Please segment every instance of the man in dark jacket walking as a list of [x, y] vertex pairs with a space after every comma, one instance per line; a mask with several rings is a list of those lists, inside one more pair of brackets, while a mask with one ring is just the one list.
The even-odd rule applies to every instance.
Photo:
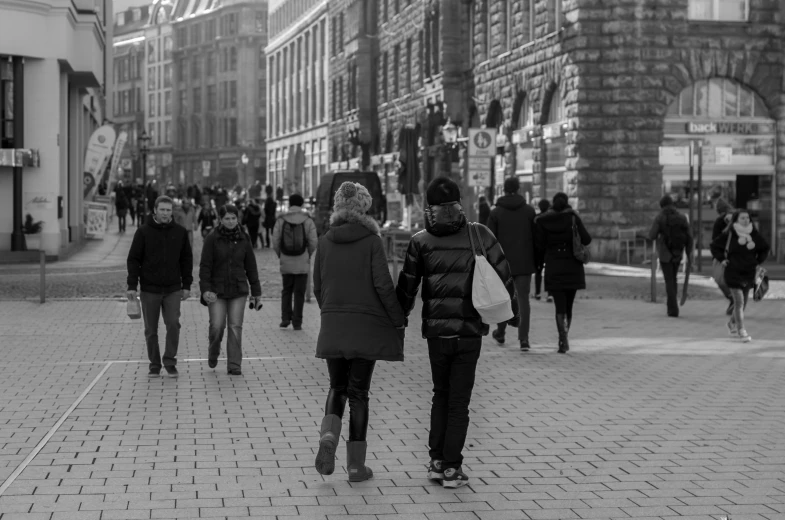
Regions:
[[679, 317], [677, 275], [683, 254], [686, 250], [688, 264], [691, 263], [691, 258], [693, 247], [693, 240], [689, 224], [686, 217], [674, 207], [673, 199], [668, 195], [664, 195], [660, 201], [661, 212], [655, 220], [650, 231], [649, 240], [657, 240], [659, 260], [665, 282], [667, 298], [667, 312], [670, 317]]
[[[488, 227], [498, 240], [503, 250], [513, 276], [520, 316], [518, 328], [518, 338], [521, 352], [526, 352], [530, 350], [529, 338], [530, 318], [530, 309], [529, 298], [532, 275], [535, 271], [534, 232], [535, 211], [519, 193], [520, 185], [517, 177], [508, 177], [504, 183], [504, 195], [497, 200], [488, 220]], [[501, 346], [505, 341], [505, 333], [508, 322], [497, 324], [497, 328], [491, 335]]]
[[[455, 488], [468, 484], [468, 477], [461, 471], [462, 455], [469, 424], [468, 411], [483, 337], [490, 330], [473, 307], [471, 290], [475, 260], [458, 185], [448, 177], [438, 177], [431, 182], [426, 192], [425, 229], [414, 235], [410, 241], [396, 289], [398, 299], [406, 317], [412, 312], [421, 279], [423, 283], [422, 336], [427, 339], [434, 389], [431, 413], [429, 442], [431, 462], [427, 477], [442, 481], [445, 488]], [[504, 283], [514, 303], [514, 285], [509, 266], [499, 243], [484, 225], [477, 224], [476, 228], [486, 252], [488, 261]]]
[[127, 259], [128, 276], [127, 281], [128, 288], [127, 295], [129, 299], [137, 298], [137, 284], [141, 287], [140, 299], [145, 328], [145, 335], [149, 361], [149, 376], [159, 376], [162, 364], [158, 337], [159, 318], [162, 313], [166, 329], [166, 343], [163, 359], [163, 365], [169, 377], [177, 377], [176, 358], [179, 344], [180, 314], [180, 302], [190, 297], [190, 287], [193, 281], [193, 255], [186, 229], [172, 221], [173, 201], [166, 195], [155, 200], [153, 217], [136, 231]]
[[485, 196], [480, 196], [478, 202], [478, 221], [480, 224], [487, 225], [488, 221], [491, 211], [490, 205], [489, 205]]
[[[732, 216], [733, 216], [733, 209], [728, 202], [719, 197], [714, 205], [718, 215], [713, 225], [712, 232], [712, 243], [729, 229]], [[715, 281], [725, 297], [730, 302], [726, 310], [726, 314], [730, 316], [732, 314], [734, 304], [730, 289], [721, 277], [715, 277]], [[713, 258], [713, 267], [716, 272], [719, 262]]]

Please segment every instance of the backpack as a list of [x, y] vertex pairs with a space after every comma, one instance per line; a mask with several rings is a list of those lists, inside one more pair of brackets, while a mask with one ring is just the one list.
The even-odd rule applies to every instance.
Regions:
[[289, 222], [281, 217], [282, 222], [281, 235], [281, 242], [280, 246], [282, 254], [289, 256], [299, 256], [306, 252], [308, 244], [305, 227], [305, 221], [299, 224], [294, 224]]
[[688, 241], [687, 231], [684, 225], [683, 218], [680, 213], [676, 212], [665, 215], [665, 234], [664, 232], [665, 243], [673, 258], [681, 259], [683, 253], [687, 245]]

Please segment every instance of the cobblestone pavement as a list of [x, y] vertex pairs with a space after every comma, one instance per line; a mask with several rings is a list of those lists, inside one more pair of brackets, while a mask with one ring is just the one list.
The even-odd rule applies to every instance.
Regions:
[[664, 306], [635, 301], [578, 300], [569, 355], [556, 355], [551, 305], [533, 303], [533, 352], [522, 354], [511, 344], [501, 347], [486, 338], [473, 397], [465, 464], [471, 486], [449, 491], [424, 478], [431, 383], [427, 354], [416, 314], [408, 331], [405, 363], [379, 363], [372, 387], [368, 464], [376, 471], [374, 480], [356, 485], [346, 482], [344, 445], [339, 448], [336, 474], [323, 478], [312, 469], [327, 381], [325, 364], [312, 356], [318, 331], [318, 307], [306, 304], [305, 331], [280, 330], [278, 302], [268, 300], [260, 313], [246, 314], [243, 377], [228, 377], [223, 358], [215, 370], [206, 367], [206, 310], [193, 300], [183, 305], [179, 379], [147, 378], [141, 324], [127, 319], [123, 302], [112, 300], [78, 300], [46, 303], [0, 301], [0, 333], [4, 362], [0, 368], [0, 483], [0, 519], [259, 518], [335, 518], [424, 520], [473, 519], [669, 518], [755, 520], [785, 519], [785, 342], [782, 323], [785, 301], [769, 301], [749, 306], [749, 329], [756, 340], [747, 345], [725, 337], [722, 301], [689, 302], [679, 319], [666, 319]]

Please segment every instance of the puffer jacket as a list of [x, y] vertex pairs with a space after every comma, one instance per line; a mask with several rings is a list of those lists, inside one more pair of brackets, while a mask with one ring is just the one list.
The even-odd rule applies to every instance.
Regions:
[[[466, 219], [458, 205], [448, 206], [434, 206], [426, 210], [425, 229], [414, 235], [410, 241], [396, 290], [399, 301], [406, 317], [412, 312], [421, 280], [423, 284], [422, 334], [424, 338], [451, 337], [479, 337], [488, 334], [490, 325], [483, 323], [472, 302], [472, 287], [475, 259], [471, 246]], [[488, 261], [504, 283], [512, 301], [513, 313], [517, 316], [510, 321], [516, 321], [518, 316], [514, 285], [509, 266], [499, 243], [487, 227], [475, 223], [486, 251]]]
[[520, 194], [510, 194], [499, 198], [496, 203], [496, 207], [491, 211], [487, 226], [500, 242], [511, 269], [512, 276], [533, 274], [535, 270], [534, 237], [534, 229], [535, 211]]
[[[310, 257], [316, 249], [318, 242], [318, 238], [315, 224], [309, 215], [303, 211], [301, 207], [291, 206], [288, 212], [277, 219], [273, 231], [273, 247], [280, 260], [280, 270], [281, 274], [308, 274], [310, 271]], [[298, 256], [290, 256], [281, 253], [281, 245], [283, 225], [284, 221], [297, 225], [304, 223], [305, 227], [305, 232], [308, 244], [306, 252]]]
[[200, 290], [202, 294], [209, 291], [217, 294], [218, 298], [227, 299], [248, 295], [250, 286], [251, 295], [257, 297], [262, 294], [256, 260], [248, 235], [241, 231], [232, 237], [222, 234], [220, 226], [205, 237], [200, 263]]

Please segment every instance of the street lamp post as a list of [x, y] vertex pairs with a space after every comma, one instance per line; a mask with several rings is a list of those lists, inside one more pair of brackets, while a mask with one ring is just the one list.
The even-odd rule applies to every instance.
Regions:
[[143, 183], [142, 187], [143, 193], [143, 208], [142, 223], [145, 223], [148, 210], [147, 197], [147, 158], [149, 150], [148, 146], [150, 139], [144, 130], [138, 140], [138, 145], [142, 160], [142, 177]]
[[248, 185], [248, 181], [247, 168], [249, 161], [249, 157], [244, 153], [241, 158], [241, 161], [243, 165], [243, 178], [241, 183], [243, 188], [246, 189]]

